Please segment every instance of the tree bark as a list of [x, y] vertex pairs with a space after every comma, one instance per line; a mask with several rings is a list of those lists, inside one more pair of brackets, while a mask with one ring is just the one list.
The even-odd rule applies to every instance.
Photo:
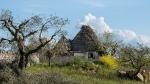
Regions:
[[19, 69], [23, 70], [25, 67], [25, 56], [24, 55], [20, 55], [19, 66], [18, 64]]
[[25, 56], [25, 68], [26, 68], [29, 62], [29, 56]]
[[50, 56], [48, 57], [49, 61], [49, 68], [51, 65], [51, 57]]
[[26, 59], [25, 52], [23, 39], [20, 37], [18, 37], [20, 38], [16, 40], [18, 40], [18, 44], [19, 54], [20, 58], [18, 67], [22, 70], [23, 68], [24, 70], [25, 66], [26, 62], [25, 64]]

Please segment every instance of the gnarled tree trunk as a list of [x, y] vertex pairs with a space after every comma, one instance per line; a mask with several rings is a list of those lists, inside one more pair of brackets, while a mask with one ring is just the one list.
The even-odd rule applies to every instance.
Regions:
[[25, 68], [25, 63], [26, 65], [25, 60], [25, 56], [24, 55], [20, 55], [20, 58], [18, 66], [20, 70], [21, 69]]

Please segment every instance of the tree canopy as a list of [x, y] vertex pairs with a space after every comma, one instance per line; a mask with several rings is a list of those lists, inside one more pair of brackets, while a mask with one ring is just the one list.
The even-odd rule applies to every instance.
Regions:
[[[19, 22], [16, 21], [13, 16], [11, 11], [7, 10], [3, 10], [0, 15], [0, 30], [5, 34], [5, 38], [4, 36], [0, 38], [0, 44], [7, 46], [5, 45], [15, 46], [17, 50], [19, 53], [20, 58], [19, 61], [19, 65], [18, 65], [21, 69], [25, 67], [28, 61], [28, 59], [29, 55], [36, 52], [46, 45], [47, 44], [51, 42], [56, 36], [64, 33], [62, 29], [63, 27], [64, 26], [69, 23], [69, 21], [68, 19], [64, 19], [57, 16], [51, 16], [47, 18], [43, 18], [40, 16], [36, 15]], [[28, 41], [28, 39], [32, 36], [36, 36], [39, 42], [40, 43], [35, 45], [37, 46], [33, 48], [30, 48], [26, 45]], [[52, 33], [51, 36], [44, 36], [46, 31], [50, 31]], [[43, 37], [47, 39], [44, 40], [42, 39]], [[3, 47], [2, 45], [1, 47]]]

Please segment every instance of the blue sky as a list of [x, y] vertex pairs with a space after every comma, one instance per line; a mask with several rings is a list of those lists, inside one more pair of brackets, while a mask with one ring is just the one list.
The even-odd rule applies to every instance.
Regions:
[[[102, 27], [106, 27], [114, 31], [115, 32], [119, 32], [118, 35], [122, 34], [123, 37], [127, 38], [133, 35], [133, 38], [130, 38], [131, 40], [139, 38], [145, 41], [150, 44], [150, 18], [150, 0], [1, 0], [0, 3], [0, 9], [7, 9], [11, 10], [16, 17], [18, 20], [18, 18], [22, 19], [28, 17], [32, 15], [36, 15], [36, 14], [44, 16], [55, 15], [62, 17], [67, 18], [70, 20], [70, 24], [66, 26], [65, 30], [68, 30], [68, 34], [70, 38], [73, 38], [75, 35], [79, 30], [78, 26], [80, 23], [91, 24], [91, 22], [87, 22], [86, 15], [91, 21], [95, 21], [94, 25], [92, 22], [93, 27]], [[98, 24], [99, 24], [99, 19], [101, 18], [102, 22], [101, 20], [102, 26], [94, 26]], [[90, 16], [94, 17], [96, 19], [92, 20], [91, 20]], [[102, 18], [104, 18], [104, 22], [103, 20]], [[97, 29], [99, 28], [94, 28]]]

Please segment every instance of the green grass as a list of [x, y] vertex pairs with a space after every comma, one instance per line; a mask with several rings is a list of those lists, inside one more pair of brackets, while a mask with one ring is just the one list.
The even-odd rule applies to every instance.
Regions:
[[43, 65], [41, 64], [39, 65], [35, 65], [27, 68], [26, 71], [31, 74], [34, 74], [42, 72], [57, 73], [62, 74], [66, 80], [73, 80], [78, 81], [82, 84], [143, 84], [143, 83], [135, 81], [128, 80], [114, 79], [102, 79], [102, 77], [97, 75], [97, 74], [92, 73], [83, 71], [84, 70], [77, 69], [79, 70], [73, 69], [75, 68], [65, 67], [56, 67], [58, 66], [48, 67], [47, 65]]

